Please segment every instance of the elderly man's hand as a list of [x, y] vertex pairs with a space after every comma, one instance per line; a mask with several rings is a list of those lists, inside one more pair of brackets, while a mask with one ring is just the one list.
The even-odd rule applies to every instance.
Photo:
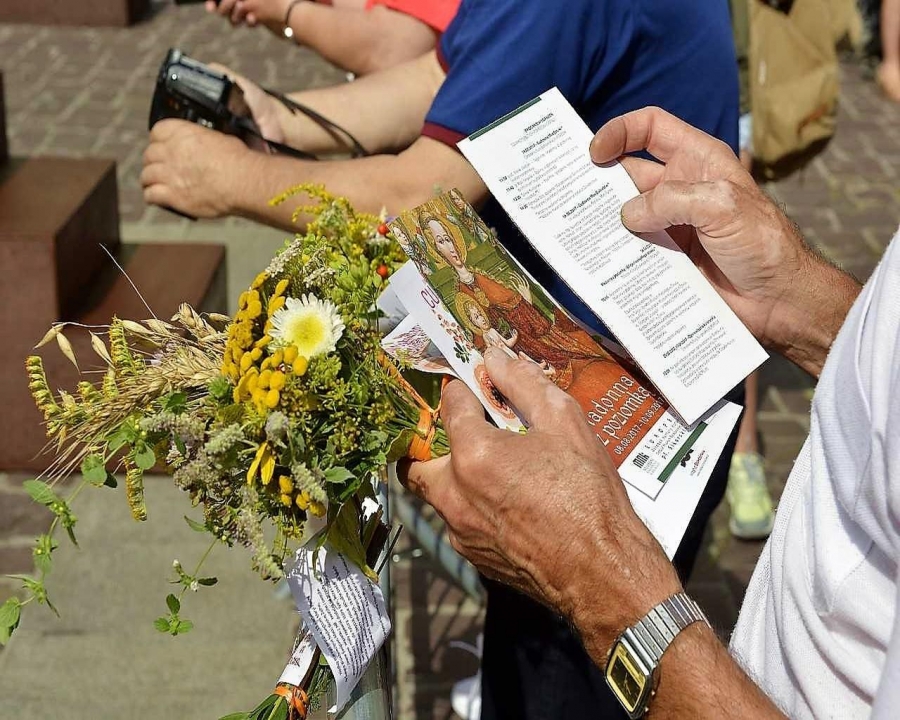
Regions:
[[145, 202], [166, 207], [197, 218], [214, 218], [232, 214], [242, 180], [241, 162], [251, 151], [237, 138], [182, 120], [166, 119], [155, 124], [150, 133], [150, 143], [143, 156], [144, 166], [141, 176]]
[[492, 381], [529, 421], [530, 429], [525, 435], [498, 429], [487, 422], [480, 401], [458, 380], [448, 385], [443, 394], [442, 417], [451, 445], [451, 455], [401, 468], [401, 477], [410, 489], [431, 504], [448, 523], [451, 544], [486, 575], [510, 585], [558, 611], [602, 643], [610, 645], [617, 634], [659, 602], [681, 588], [675, 572], [659, 545], [632, 510], [620, 477], [576, 402], [546, 378], [538, 364], [513, 359], [492, 347], [485, 356]]
[[[795, 226], [758, 188], [728, 146], [658, 108], [646, 108], [609, 121], [596, 135], [591, 146], [591, 156], [598, 164], [620, 159], [642, 194], [624, 205], [622, 215], [624, 224], [634, 232], [649, 232], [667, 229], [747, 326], [763, 343], [779, 348], [789, 342], [784, 322], [793, 317], [794, 292], [811, 267], [822, 262], [804, 243]], [[660, 162], [620, 156], [645, 149]]]

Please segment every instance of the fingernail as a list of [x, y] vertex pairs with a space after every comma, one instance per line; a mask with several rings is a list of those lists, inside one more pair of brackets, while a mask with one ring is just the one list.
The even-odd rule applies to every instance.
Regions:
[[646, 200], [643, 195], [639, 195], [624, 203], [621, 210], [621, 219], [623, 224], [628, 227], [635, 222], [644, 214], [646, 206]]

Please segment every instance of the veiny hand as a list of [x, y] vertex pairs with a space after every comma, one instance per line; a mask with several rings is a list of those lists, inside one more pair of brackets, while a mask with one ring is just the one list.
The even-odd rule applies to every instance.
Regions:
[[[591, 158], [598, 164], [620, 159], [642, 194], [624, 204], [622, 212], [623, 223], [634, 232], [649, 232], [667, 229], [756, 337], [764, 343], [777, 346], [784, 341], [784, 329], [779, 325], [799, 280], [811, 265], [821, 261], [810, 251], [789, 219], [761, 192], [728, 146], [658, 108], [646, 108], [614, 119], [601, 128], [591, 143]], [[661, 162], [621, 156], [644, 149]]]
[[577, 402], [546, 378], [541, 368], [532, 362], [513, 359], [491, 347], [484, 356], [493, 383], [527, 418], [531, 427], [525, 435], [498, 429], [486, 421], [479, 400], [459, 380], [449, 384], [443, 394], [441, 415], [451, 446], [450, 455], [401, 467], [400, 474], [407, 487], [433, 506], [448, 523], [450, 544], [488, 576], [520, 590], [561, 613], [608, 648], [618, 633], [680, 587], [677, 575], [654, 538], [633, 511], [619, 475], [599, 441], [591, 431]]
[[230, 214], [234, 205], [233, 200], [241, 185], [242, 179], [239, 165], [242, 157], [251, 151], [237, 138], [183, 120], [167, 119], [155, 124], [150, 132], [150, 143], [143, 155], [144, 166], [141, 176], [145, 202], [171, 208], [198, 218], [214, 218]]
[[227, 67], [217, 63], [210, 63], [208, 67], [227, 76], [239, 86], [243, 92], [245, 100], [256, 124], [264, 138], [274, 142], [285, 143], [285, 136], [282, 121], [291, 116], [290, 111], [279, 101], [267, 93], [257, 84]]

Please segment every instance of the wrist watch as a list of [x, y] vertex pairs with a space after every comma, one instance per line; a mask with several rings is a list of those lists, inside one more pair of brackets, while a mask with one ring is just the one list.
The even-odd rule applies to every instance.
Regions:
[[648, 612], [638, 623], [624, 631], [615, 642], [610, 652], [605, 673], [607, 683], [631, 719], [641, 718], [646, 712], [655, 693], [658, 680], [658, 665], [665, 651], [680, 632], [695, 622], [702, 622], [709, 626], [708, 620], [698, 605], [685, 592], [680, 592], [663, 601]]

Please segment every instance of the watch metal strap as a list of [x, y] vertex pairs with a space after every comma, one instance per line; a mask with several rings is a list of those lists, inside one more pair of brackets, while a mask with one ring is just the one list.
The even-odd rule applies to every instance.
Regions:
[[694, 622], [705, 622], [709, 627], [709, 622], [700, 607], [686, 593], [680, 592], [668, 598], [653, 608], [635, 625], [625, 630], [623, 634], [633, 649], [645, 657], [641, 658], [649, 668], [656, 668], [664, 652], [679, 633]]

